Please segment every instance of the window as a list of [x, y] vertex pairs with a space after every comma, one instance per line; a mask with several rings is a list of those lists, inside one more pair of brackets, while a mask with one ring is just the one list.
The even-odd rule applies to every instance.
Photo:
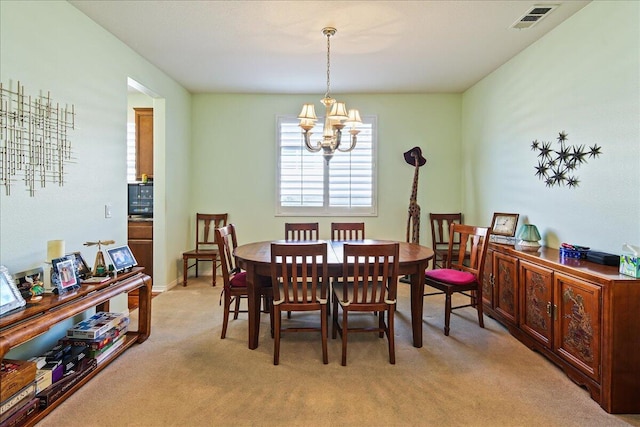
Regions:
[[[305, 146], [298, 119], [294, 117], [278, 117], [277, 130], [277, 142], [278, 162], [276, 181], [276, 214], [283, 216], [371, 216], [377, 215], [376, 154], [376, 119], [372, 116], [363, 117], [363, 122], [360, 127], [361, 131], [358, 135], [356, 148], [350, 152], [336, 152], [328, 164], [320, 152], [314, 153], [308, 151]], [[313, 130], [313, 142], [322, 135], [323, 120], [319, 118], [318, 125]], [[350, 136], [346, 130], [343, 133], [343, 144], [349, 144]]]
[[135, 123], [129, 121], [127, 124], [127, 182], [136, 182], [136, 142]]

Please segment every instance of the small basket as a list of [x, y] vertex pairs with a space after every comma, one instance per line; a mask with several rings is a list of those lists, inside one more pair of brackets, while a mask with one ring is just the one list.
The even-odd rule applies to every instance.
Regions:
[[559, 248], [560, 256], [562, 258], [587, 259], [587, 254], [590, 250], [582, 250], [570, 249], [562, 247]]

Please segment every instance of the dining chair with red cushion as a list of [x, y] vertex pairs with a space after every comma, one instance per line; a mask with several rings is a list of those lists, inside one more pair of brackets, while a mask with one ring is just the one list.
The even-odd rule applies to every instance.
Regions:
[[[489, 235], [488, 228], [453, 223], [450, 227], [449, 244], [444, 268], [425, 271], [425, 285], [438, 289], [440, 292], [424, 293], [425, 296], [445, 294], [445, 319], [444, 334], [448, 337], [450, 330], [450, 317], [452, 310], [467, 307], [473, 307], [477, 309], [479, 326], [484, 328], [482, 298], [482, 278], [485, 260], [485, 255], [489, 241]], [[452, 306], [452, 296], [456, 292], [470, 298], [469, 304]]]
[[[241, 299], [247, 299], [248, 292], [246, 272], [237, 267], [235, 258], [233, 252], [237, 246], [236, 230], [234, 224], [230, 224], [223, 227], [217, 228], [215, 231], [221, 265], [222, 275], [224, 284], [221, 299], [224, 304], [223, 324], [221, 335], [221, 339], [225, 339], [226, 335], [230, 313], [231, 305], [234, 304], [234, 320], [238, 318], [238, 313], [246, 313], [247, 309], [240, 309], [240, 305]], [[269, 280], [268, 282], [259, 287], [262, 296], [263, 304], [263, 312], [271, 312], [270, 305], [272, 294]], [[273, 329], [273, 319], [271, 319], [272, 327]]]

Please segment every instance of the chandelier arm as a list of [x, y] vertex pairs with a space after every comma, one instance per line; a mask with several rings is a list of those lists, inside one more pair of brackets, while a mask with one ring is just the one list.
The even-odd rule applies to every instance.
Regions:
[[311, 139], [311, 134], [313, 134], [309, 131], [305, 131], [303, 134], [304, 136], [304, 140], [306, 148], [311, 152], [319, 152], [321, 149], [321, 144], [319, 141], [314, 148], [313, 144], [312, 146]]
[[357, 134], [353, 134], [353, 132], [351, 135], [351, 139], [349, 148], [345, 149], [340, 149], [338, 145], [338, 147], [336, 147], [338, 151], [343, 152], [348, 152], [352, 151], [355, 147], [357, 142]]

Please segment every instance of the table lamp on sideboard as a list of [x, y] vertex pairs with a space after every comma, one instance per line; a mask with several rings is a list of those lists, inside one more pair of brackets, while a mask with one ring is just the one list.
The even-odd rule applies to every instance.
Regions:
[[541, 237], [538, 230], [536, 226], [532, 224], [523, 224], [519, 230], [517, 237], [519, 240], [517, 244], [520, 249], [524, 251], [529, 251], [536, 252], [540, 247], [539, 241]]

